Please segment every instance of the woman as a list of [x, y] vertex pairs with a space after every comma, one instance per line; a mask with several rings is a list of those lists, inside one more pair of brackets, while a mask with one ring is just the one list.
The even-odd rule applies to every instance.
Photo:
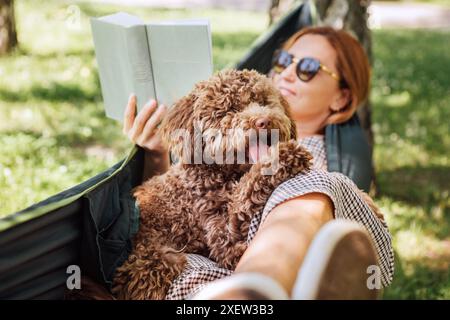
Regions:
[[[313, 298], [366, 298], [373, 297], [373, 291], [367, 290], [367, 263], [370, 259], [371, 250], [381, 271], [380, 282], [384, 287], [392, 281], [393, 267], [393, 255], [390, 235], [385, 223], [373, 210], [354, 184], [342, 174], [326, 172], [327, 166], [324, 139], [325, 125], [347, 121], [356, 111], [357, 107], [367, 99], [369, 91], [370, 73], [368, 60], [360, 44], [351, 36], [343, 31], [326, 27], [305, 28], [289, 38], [274, 58], [274, 67], [270, 74], [275, 85], [291, 106], [292, 116], [297, 125], [299, 142], [312, 153], [314, 170], [284, 183], [273, 192], [262, 213], [254, 217], [248, 236], [249, 247], [241, 259], [233, 275], [203, 289], [208, 282], [231, 275], [232, 271], [220, 268], [207, 258], [190, 254], [187, 268], [174, 283], [166, 298], [171, 299], [191, 298], [201, 291], [199, 298], [220, 298], [283, 297], [293, 293], [294, 297], [300, 297], [299, 293], [313, 277], [312, 273], [322, 270], [315, 278]], [[130, 140], [146, 149], [146, 162], [148, 166], [144, 175], [163, 173], [167, 169], [169, 162], [168, 152], [162, 149], [156, 127], [164, 115], [166, 108], [152, 100], [135, 118], [135, 97], [131, 97], [125, 113], [124, 132]], [[352, 220], [362, 224], [367, 232], [345, 223], [329, 223], [333, 218], [337, 221]], [[336, 271], [340, 278], [333, 279], [328, 269]], [[334, 288], [325, 288], [322, 283], [334, 283]], [[345, 255], [352, 252], [353, 256], [345, 261]], [[314, 250], [308, 250], [314, 238]], [[257, 284], [265, 283], [263, 287], [272, 289], [268, 291]], [[376, 250], [371, 249], [369, 236]], [[270, 295], [279, 291], [279, 296]]]

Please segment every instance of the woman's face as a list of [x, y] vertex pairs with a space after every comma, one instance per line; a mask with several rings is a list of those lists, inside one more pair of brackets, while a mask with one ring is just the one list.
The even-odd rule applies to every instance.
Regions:
[[[306, 121], [325, 122], [332, 110], [338, 110], [345, 106], [346, 102], [343, 99], [341, 90], [339, 88], [339, 82], [327, 73], [321, 70], [308, 82], [301, 81], [296, 74], [296, 63], [292, 63], [289, 67], [285, 69], [280, 73], [274, 75], [273, 80], [275, 85], [291, 106], [293, 120], [299, 122]], [[336, 53], [334, 49], [324, 36], [308, 34], [299, 38], [287, 51], [299, 59], [306, 57], [312, 57], [317, 59], [324, 65], [336, 74], [338, 74], [336, 67]]]

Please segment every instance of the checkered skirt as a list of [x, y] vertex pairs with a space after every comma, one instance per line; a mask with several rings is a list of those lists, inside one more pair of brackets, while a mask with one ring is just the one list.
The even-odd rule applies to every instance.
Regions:
[[[306, 194], [315, 192], [325, 194], [332, 200], [335, 210], [334, 215], [336, 219], [344, 219], [356, 221], [366, 228], [373, 241], [377, 254], [382, 276], [382, 285], [386, 286], [391, 283], [394, 270], [394, 258], [390, 234], [386, 223], [378, 218], [361, 197], [357, 187], [350, 179], [340, 173], [326, 171], [327, 167], [325, 145], [323, 136], [311, 136], [298, 141], [313, 154], [313, 170], [305, 174], [301, 174], [283, 183], [272, 193], [263, 210], [255, 215], [251, 222], [247, 239], [248, 243], [252, 241], [259, 227], [274, 207], [287, 200]], [[184, 271], [173, 283], [166, 296], [167, 300], [189, 299], [201, 290], [209, 282], [231, 275], [233, 271], [219, 267], [214, 261], [197, 254], [188, 254], [188, 262]]]

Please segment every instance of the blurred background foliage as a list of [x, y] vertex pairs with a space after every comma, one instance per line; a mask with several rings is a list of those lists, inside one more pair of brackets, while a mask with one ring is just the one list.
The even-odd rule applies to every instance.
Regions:
[[[154, 20], [193, 17], [207, 17], [211, 19], [213, 35], [213, 57], [216, 71], [242, 57], [252, 42], [267, 28], [268, 18], [265, 13], [213, 10], [163, 9], [115, 6], [96, 3], [77, 3], [75, 7], [69, 3], [53, 0], [16, 1], [16, 23], [20, 46], [11, 55], [0, 57], [0, 217], [10, 214], [88, 179], [122, 159], [132, 146], [122, 134], [120, 124], [105, 118], [88, 19], [122, 10], [135, 14], [146, 20]], [[377, 29], [372, 31], [374, 60], [372, 86], [373, 129], [375, 136], [375, 161], [379, 194], [375, 201], [382, 207], [393, 235], [396, 254], [396, 272], [393, 285], [383, 294], [386, 299], [420, 299], [431, 298], [450, 299], [450, 199], [449, 127], [450, 111], [450, 30], [400, 29]], [[74, 9], [80, 15], [77, 21], [69, 20]]]

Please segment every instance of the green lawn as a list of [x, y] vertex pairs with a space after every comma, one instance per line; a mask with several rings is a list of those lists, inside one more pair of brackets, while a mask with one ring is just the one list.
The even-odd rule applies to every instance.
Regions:
[[[104, 117], [95, 60], [87, 16], [96, 16], [124, 10], [137, 14], [146, 20], [185, 17], [210, 17], [212, 22], [215, 69], [220, 69], [242, 56], [252, 41], [266, 28], [267, 18], [261, 14], [214, 10], [194, 11], [132, 8], [82, 4], [72, 7], [60, 1], [17, 1], [16, 8], [20, 49], [11, 56], [0, 58], [0, 206], [0, 217], [14, 212], [87, 179], [110, 166], [125, 156], [131, 146], [121, 134], [120, 125]], [[450, 113], [450, 45], [450, 32], [426, 31], [376, 30], [373, 35], [375, 61], [372, 93], [373, 111], [373, 124], [376, 140], [375, 157], [378, 183], [380, 191], [376, 201], [383, 208], [393, 235], [397, 261], [394, 284], [385, 291], [385, 299], [399, 299], [450, 298], [450, 203], [449, 199], [450, 171], [448, 152], [450, 145], [449, 123]], [[78, 24], [71, 14], [79, 9], [81, 19]]]
[[399, 3], [403, 2], [412, 3], [418, 3], [431, 4], [440, 5], [446, 7], [450, 7], [450, 0], [373, 0], [371, 1], [375, 3], [380, 2], [384, 2]]
[[450, 279], [449, 275], [450, 257], [450, 163], [448, 155], [450, 148], [449, 120], [450, 116], [450, 79], [447, 74], [450, 67], [450, 32], [382, 30], [374, 33], [374, 54], [375, 58], [372, 96], [373, 108], [373, 126], [376, 141], [375, 158], [377, 177], [381, 192], [377, 202], [388, 215], [388, 223], [394, 236], [394, 246], [398, 257], [394, 284], [386, 291], [385, 298], [415, 299], [430, 298], [450, 298]]

